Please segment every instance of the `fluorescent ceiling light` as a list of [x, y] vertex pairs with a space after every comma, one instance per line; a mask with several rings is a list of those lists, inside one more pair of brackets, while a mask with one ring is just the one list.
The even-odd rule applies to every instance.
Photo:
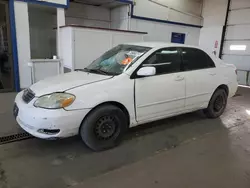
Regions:
[[246, 110], [246, 112], [249, 116], [250, 114], [250, 110]]
[[176, 51], [170, 51], [165, 50], [161, 51], [161, 54], [177, 54], [178, 53], [177, 49]]
[[247, 46], [245, 45], [230, 45], [230, 50], [233, 51], [245, 51]]

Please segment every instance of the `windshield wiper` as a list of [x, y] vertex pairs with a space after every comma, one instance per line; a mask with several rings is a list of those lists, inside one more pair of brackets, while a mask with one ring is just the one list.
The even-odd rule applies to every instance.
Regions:
[[91, 71], [94, 71], [105, 75], [109, 75], [109, 73], [105, 71], [98, 69], [91, 69]]
[[90, 73], [96, 73], [106, 75], [110, 75], [112, 74], [105, 71], [98, 69], [91, 69], [85, 68], [82, 70]]
[[74, 69], [74, 71], [86, 71], [83, 69]]

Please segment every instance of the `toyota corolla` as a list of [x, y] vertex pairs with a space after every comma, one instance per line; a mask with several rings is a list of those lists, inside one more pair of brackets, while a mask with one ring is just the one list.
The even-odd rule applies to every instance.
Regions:
[[227, 99], [235, 94], [237, 87], [237, 77], [234, 66], [225, 63], [213, 55], [208, 54], [197, 47], [182, 45], [159, 43], [136, 43], [132, 44], [125, 44], [119, 45], [108, 51], [84, 69], [46, 79], [35, 84], [16, 95], [14, 110], [15, 117], [19, 125], [27, 132], [36, 137], [44, 139], [53, 139], [69, 137], [79, 134], [88, 147], [96, 151], [107, 149], [113, 147], [119, 143], [127, 129], [131, 127], [169, 117], [198, 110], [203, 110], [208, 118], [217, 118], [223, 113], [227, 103]]

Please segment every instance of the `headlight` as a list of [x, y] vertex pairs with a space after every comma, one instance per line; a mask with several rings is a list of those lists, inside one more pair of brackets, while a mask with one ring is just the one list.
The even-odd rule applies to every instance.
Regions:
[[56, 109], [63, 108], [69, 106], [74, 102], [75, 98], [75, 96], [71, 94], [65, 93], [54, 93], [52, 94], [46, 95], [41, 97], [35, 101], [34, 106], [37, 107], [51, 109]]

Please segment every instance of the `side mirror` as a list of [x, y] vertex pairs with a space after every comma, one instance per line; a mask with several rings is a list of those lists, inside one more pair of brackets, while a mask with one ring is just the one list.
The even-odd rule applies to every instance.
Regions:
[[144, 67], [140, 68], [137, 72], [137, 75], [140, 76], [152, 76], [156, 74], [156, 68], [154, 67]]

